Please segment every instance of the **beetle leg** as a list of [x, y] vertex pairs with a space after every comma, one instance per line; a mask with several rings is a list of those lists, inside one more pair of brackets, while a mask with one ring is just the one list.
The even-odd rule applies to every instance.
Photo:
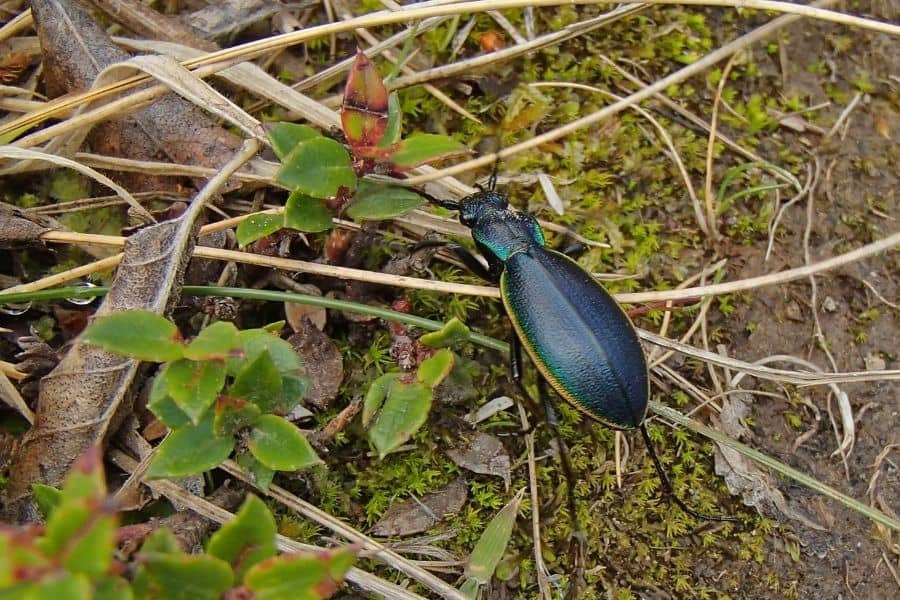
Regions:
[[740, 519], [733, 517], [729, 517], [718, 515], [709, 515], [697, 512], [687, 506], [675, 493], [674, 488], [668, 475], [662, 465], [651, 440], [646, 425], [644, 421], [639, 427], [646, 446], [662, 484], [664, 492], [670, 499], [686, 513], [698, 519], [712, 521], [742, 523]]
[[570, 548], [574, 557], [575, 569], [569, 591], [568, 597], [577, 597], [578, 591], [584, 588], [584, 573], [586, 569], [585, 559], [587, 544], [587, 537], [578, 519], [575, 495], [575, 476], [568, 458], [568, 449], [558, 430], [558, 422], [556, 413], [551, 403], [546, 381], [539, 375], [537, 379], [538, 391], [541, 401], [536, 401], [525, 387], [522, 380], [523, 370], [521, 342], [516, 335], [512, 335], [510, 341], [510, 369], [511, 377], [517, 385], [523, 398], [535, 406], [543, 405], [547, 423], [558, 444], [560, 461], [567, 484], [567, 500], [573, 532], [571, 538]]

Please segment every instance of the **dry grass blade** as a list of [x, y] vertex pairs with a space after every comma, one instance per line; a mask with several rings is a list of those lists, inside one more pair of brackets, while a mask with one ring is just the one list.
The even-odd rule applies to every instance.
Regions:
[[900, 370], [863, 371], [835, 373], [831, 372], [823, 373], [792, 371], [780, 369], [773, 369], [727, 357], [659, 336], [651, 332], [638, 329], [639, 337], [653, 344], [674, 350], [686, 355], [701, 359], [709, 364], [743, 372], [755, 377], [775, 381], [779, 381], [801, 385], [828, 385], [838, 383], [847, 383], [867, 381], [900, 381]]
[[150, 214], [129, 192], [106, 176], [93, 169], [73, 160], [64, 157], [25, 148], [20, 148], [12, 146], [0, 146], [0, 157], [16, 159], [23, 161], [40, 161], [75, 170], [110, 188], [134, 210], [137, 216], [143, 218], [146, 223], [152, 223], [156, 220]]

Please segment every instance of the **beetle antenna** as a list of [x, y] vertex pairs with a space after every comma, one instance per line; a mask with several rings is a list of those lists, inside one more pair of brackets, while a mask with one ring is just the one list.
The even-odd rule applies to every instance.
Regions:
[[422, 190], [415, 190], [429, 202], [435, 205], [452, 210], [459, 210], [461, 204], [457, 201], [453, 200], [440, 199]]
[[491, 192], [495, 191], [496, 186], [498, 177], [498, 173], [500, 162], [499, 156], [494, 162], [491, 175], [489, 176], [487, 188]]
[[663, 467], [653, 444], [651, 440], [645, 423], [641, 423], [640, 428], [645, 444], [653, 462], [666, 494], [686, 513], [698, 519], [712, 521], [741, 523], [742, 521], [737, 518], [718, 515], [707, 515], [696, 511], [688, 507], [675, 493], [674, 488], [668, 475]]

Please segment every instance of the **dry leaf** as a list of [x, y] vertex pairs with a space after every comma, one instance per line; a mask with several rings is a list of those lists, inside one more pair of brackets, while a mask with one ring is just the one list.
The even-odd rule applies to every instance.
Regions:
[[325, 409], [329, 407], [337, 396], [343, 377], [343, 359], [337, 347], [331, 339], [321, 331], [308, 319], [304, 317], [295, 333], [287, 340], [300, 356], [303, 362], [307, 376], [310, 380], [310, 387], [305, 397], [305, 402], [321, 409]]
[[[164, 95], [147, 107], [122, 118], [100, 123], [92, 129], [88, 137], [93, 151], [103, 154], [141, 160], [158, 160], [161, 155], [176, 163], [219, 168], [231, 157], [240, 145], [240, 139], [216, 125], [197, 107], [172, 93]], [[44, 55], [45, 85], [49, 94], [54, 96], [89, 88], [101, 71], [107, 66], [128, 60], [130, 56], [113, 44], [108, 35], [77, 2], [51, 2], [47, 0], [34, 0], [32, 10]], [[177, 187], [178, 179], [141, 173], [120, 173], [115, 176], [133, 191], [171, 189]]]
[[477, 432], [464, 448], [457, 448], [446, 451], [447, 455], [459, 466], [476, 473], [495, 476], [503, 478], [507, 488], [510, 484], [510, 458], [505, 448], [498, 438], [487, 433]]
[[371, 535], [389, 537], [410, 535], [426, 531], [438, 523], [444, 516], [457, 513], [462, 509], [467, 498], [468, 489], [465, 481], [459, 478], [437, 491], [429, 494], [421, 499], [411, 499], [392, 505], [370, 531]]

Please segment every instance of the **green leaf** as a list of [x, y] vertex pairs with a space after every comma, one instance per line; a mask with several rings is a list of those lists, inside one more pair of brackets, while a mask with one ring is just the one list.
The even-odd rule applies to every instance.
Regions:
[[151, 553], [144, 557], [142, 569], [149, 598], [164, 598], [168, 600], [218, 600], [222, 593], [231, 586], [234, 578], [231, 568], [225, 561], [208, 555], [164, 554]]
[[271, 558], [255, 566], [247, 574], [243, 583], [255, 593], [255, 600], [318, 600], [330, 597], [338, 588], [341, 581], [353, 562], [355, 556], [348, 550], [342, 550], [305, 554], [283, 555]]
[[191, 422], [190, 418], [179, 408], [175, 401], [168, 393], [166, 371], [171, 363], [164, 365], [151, 384], [147, 406], [150, 411], [165, 425], [170, 429], [177, 429], [186, 425]]
[[[278, 331], [271, 332], [266, 329], [251, 329], [240, 331], [239, 336], [245, 359], [228, 359], [229, 374], [233, 375], [242, 369], [246, 361], [254, 359], [257, 355], [263, 352], [269, 353], [279, 372], [285, 374], [291, 374], [300, 372], [301, 362], [299, 357], [291, 345], [278, 336]], [[269, 326], [274, 327], [277, 323]], [[278, 323], [283, 325], [283, 321]]]
[[98, 319], [87, 327], [80, 337], [80, 341], [98, 346], [110, 352], [127, 356], [139, 360], [165, 362], [182, 358], [184, 351], [179, 332], [174, 324], [166, 319], [148, 311], [135, 310], [114, 313]]
[[255, 496], [249, 495], [236, 515], [234, 519], [226, 523], [210, 538], [206, 552], [231, 564], [237, 580], [241, 580], [248, 569], [263, 560], [277, 554], [277, 549], [275, 544], [276, 524], [272, 514], [263, 502]]
[[160, 445], [148, 471], [148, 478], [179, 478], [203, 472], [218, 466], [229, 456], [234, 446], [234, 439], [230, 437], [220, 437], [213, 434], [213, 415], [211, 410], [198, 425], [188, 425], [172, 432]]
[[53, 579], [37, 582], [32, 582], [26, 587], [27, 593], [23, 591], [7, 598], [19, 600], [93, 600], [93, 595], [89, 578], [82, 574], [65, 573]]
[[252, 215], [240, 222], [236, 230], [236, 237], [239, 245], [243, 247], [264, 237], [273, 234], [284, 227], [284, 220], [282, 215], [270, 214], [261, 213]]
[[274, 477], [275, 471], [264, 465], [255, 458], [248, 452], [242, 452], [236, 456], [236, 462], [247, 475], [251, 484], [264, 492], [267, 491]]
[[36, 483], [31, 486], [37, 506], [44, 517], [45, 521], [49, 519], [53, 511], [60, 503], [62, 498], [62, 494], [60, 490], [54, 487], [39, 483]]
[[411, 189], [363, 180], [361, 180], [357, 191], [351, 203], [346, 210], [346, 214], [354, 220], [381, 220], [390, 219], [406, 213], [422, 205], [426, 201], [420, 195]]
[[227, 392], [228, 397], [244, 399], [257, 405], [262, 412], [271, 412], [278, 402], [283, 386], [282, 376], [272, 358], [269, 352], [260, 352], [239, 371]]
[[404, 443], [425, 423], [432, 404], [433, 396], [431, 389], [420, 383], [404, 383], [398, 380], [394, 381], [383, 407], [374, 424], [369, 431], [369, 438], [381, 458]]
[[53, 556], [70, 572], [96, 577], [106, 572], [110, 565], [115, 544], [117, 521], [115, 513], [105, 501], [106, 489], [102, 465], [102, 453], [99, 446], [94, 446], [76, 460], [64, 483], [61, 502], [53, 511], [47, 523], [45, 536], [38, 544], [48, 556]]
[[449, 347], [461, 343], [466, 342], [470, 339], [471, 331], [466, 325], [457, 318], [453, 316], [440, 330], [427, 333], [422, 335], [418, 340], [424, 345], [432, 348]]
[[230, 356], [233, 351], [239, 347], [240, 341], [237, 328], [231, 323], [223, 321], [218, 321], [205, 328], [189, 343], [184, 352], [184, 357], [194, 361], [207, 360], [222, 360]]
[[309, 442], [296, 426], [281, 417], [274, 415], [264, 415], [256, 421], [251, 431], [248, 443], [248, 448], [251, 454], [264, 465], [272, 469], [282, 471], [296, 471], [317, 464], [321, 462]]
[[465, 575], [484, 584], [490, 580], [507, 547], [517, 515], [519, 506], [525, 490], [521, 489], [511, 501], [498, 512], [485, 529], [470, 556], [465, 571]]
[[213, 361], [204, 361], [200, 362], [184, 359], [168, 364], [164, 374], [166, 389], [180, 410], [190, 418], [192, 423], [196, 425], [212, 405], [225, 383], [226, 371], [224, 363]]
[[305, 232], [319, 232], [331, 229], [333, 225], [332, 216], [322, 199], [312, 197], [299, 191], [293, 191], [289, 196], [286, 202], [284, 214], [284, 227], [286, 227]]
[[454, 365], [454, 355], [450, 350], [442, 349], [421, 363], [417, 371], [417, 378], [423, 383], [433, 389], [440, 385], [450, 373]]
[[407, 170], [423, 164], [453, 157], [466, 155], [472, 153], [466, 146], [450, 137], [436, 134], [417, 133], [399, 142], [388, 159], [398, 170]]
[[284, 374], [282, 377], [282, 390], [275, 405], [273, 412], [281, 414], [287, 414], [302, 401], [309, 387], [309, 380], [304, 376]]
[[255, 404], [239, 398], [234, 398], [227, 396], [220, 396], [216, 401], [214, 424], [214, 434], [220, 436], [232, 436], [242, 429], [254, 423], [261, 413], [260, 408]]
[[273, 124], [268, 127], [268, 135], [272, 148], [279, 160], [283, 160], [300, 142], [317, 137], [321, 137], [321, 133], [309, 126], [300, 124], [283, 122]]
[[157, 529], [148, 535], [141, 547], [141, 552], [146, 553], [183, 553], [177, 539], [172, 531], [168, 529]]
[[389, 94], [388, 101], [388, 121], [382, 140], [376, 145], [380, 148], [388, 148], [397, 143], [400, 139], [402, 128], [402, 118], [403, 116], [400, 104], [398, 92], [394, 91]]
[[121, 577], [115, 576], [108, 576], [95, 581], [94, 589], [93, 600], [130, 600], [134, 598], [131, 586], [128, 581]]
[[399, 377], [399, 373], [386, 373], [375, 380], [371, 383], [368, 389], [364, 400], [362, 414], [362, 423], [364, 427], [368, 428], [372, 420], [380, 409], [395, 380]]
[[276, 174], [276, 181], [291, 190], [297, 190], [317, 198], [327, 198], [334, 197], [342, 185], [352, 191], [356, 187], [357, 179], [352, 167], [350, 157], [345, 148], [335, 140], [323, 137], [317, 137], [302, 142], [285, 157], [282, 167]]

